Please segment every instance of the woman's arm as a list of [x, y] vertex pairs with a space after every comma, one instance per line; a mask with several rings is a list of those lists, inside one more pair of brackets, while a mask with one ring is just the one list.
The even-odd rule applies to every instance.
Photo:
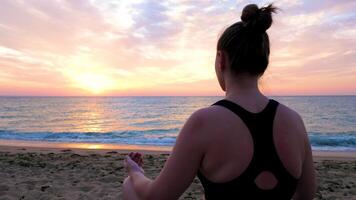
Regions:
[[205, 110], [203, 109], [192, 114], [183, 127], [178, 136], [174, 147], [162, 170], [155, 180], [151, 180], [145, 177], [144, 174], [136, 170], [133, 171], [129, 174], [135, 191], [140, 199], [155, 199], [166, 200], [178, 199], [181, 195], [189, 186], [193, 180], [200, 166], [200, 164], [204, 154], [204, 138], [203, 134], [206, 130]]
[[302, 167], [302, 173], [300, 178], [299, 181], [296, 192], [293, 199], [296, 200], [310, 200], [314, 198], [316, 191], [316, 185], [315, 170], [313, 161], [312, 152], [311, 146], [307, 135], [305, 127], [303, 122], [300, 123], [302, 123], [302, 127], [304, 130], [304, 146], [305, 152], [304, 161]]

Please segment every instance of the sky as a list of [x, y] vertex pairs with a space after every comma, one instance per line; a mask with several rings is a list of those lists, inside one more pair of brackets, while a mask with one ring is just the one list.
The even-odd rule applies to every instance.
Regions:
[[[242, 7], [250, 3], [257, 3], [260, 7], [272, 1], [218, 0], [167, 0], [163, 1], [149, 0], [1, 0], [0, 13], [0, 95], [31, 96], [143, 96], [189, 95], [224, 95], [216, 79], [214, 67], [217, 39], [226, 27], [240, 20]], [[273, 16], [274, 22], [268, 32], [271, 43], [271, 53], [269, 67], [259, 82], [261, 90], [268, 95], [356, 95], [356, 0], [275, 0], [274, 4], [282, 10]]]

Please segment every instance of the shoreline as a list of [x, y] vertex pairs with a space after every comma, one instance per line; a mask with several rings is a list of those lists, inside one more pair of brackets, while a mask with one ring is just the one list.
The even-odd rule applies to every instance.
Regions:
[[23, 148], [36, 152], [40, 151], [55, 152], [66, 150], [78, 151], [79, 152], [84, 151], [99, 152], [97, 153], [115, 150], [121, 152], [119, 153], [124, 153], [133, 151], [137, 151], [158, 154], [165, 154], [170, 153], [172, 147], [166, 146], [159, 146], [141, 145], [119, 144], [114, 144], [92, 143], [82, 143], [60, 142], [45, 142], [14, 140], [0, 140], [0, 151], [4, 149], [8, 149], [15, 150], [21, 148]]
[[[77, 153], [94, 153], [101, 154], [106, 153], [111, 151], [115, 151], [118, 153], [128, 153], [133, 151], [137, 151], [146, 154], [170, 154], [172, 147], [166, 146], [159, 146], [139, 145], [117, 144], [88, 143], [49, 142], [26, 141], [14, 140], [0, 140], [0, 152], [8, 151], [14, 153], [22, 152], [51, 153], [56, 153], [60, 152], [69, 151]], [[356, 151], [329, 151], [313, 150], [313, 155], [314, 159], [319, 160], [356, 160]]]

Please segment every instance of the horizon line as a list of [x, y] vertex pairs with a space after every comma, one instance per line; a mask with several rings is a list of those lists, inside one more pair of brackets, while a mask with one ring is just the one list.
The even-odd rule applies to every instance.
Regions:
[[[220, 97], [225, 95], [96, 95], [98, 96], [92, 95], [44, 95], [0, 95], [0, 97], [80, 97], [84, 97], [88, 98], [93, 97], [93, 98], [98, 97]], [[267, 95], [265, 96], [272, 97], [319, 97], [323, 97], [342, 96], [356, 96], [356, 94], [328, 94], [322, 95], [324, 94], [306, 95], [300, 95], [296, 94], [298, 95]]]

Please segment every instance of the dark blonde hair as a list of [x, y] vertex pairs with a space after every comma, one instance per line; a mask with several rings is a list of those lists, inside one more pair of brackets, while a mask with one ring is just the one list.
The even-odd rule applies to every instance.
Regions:
[[267, 6], [260, 8], [255, 4], [250, 4], [244, 7], [241, 17], [241, 21], [235, 23], [227, 28], [220, 37], [217, 44], [217, 50], [221, 50], [227, 53], [232, 71], [237, 74], [246, 73], [252, 75], [263, 75], [268, 65], [270, 50], [269, 38], [266, 31], [272, 24], [272, 13], [278, 9], [271, 4]]

